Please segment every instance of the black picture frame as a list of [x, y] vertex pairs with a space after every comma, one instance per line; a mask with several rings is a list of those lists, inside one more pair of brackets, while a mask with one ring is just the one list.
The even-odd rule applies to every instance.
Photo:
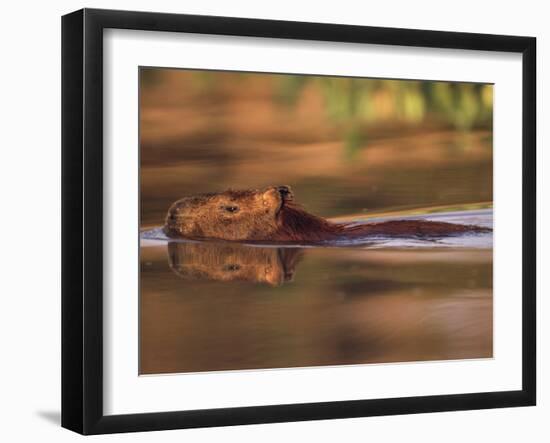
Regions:
[[[64, 16], [62, 20], [62, 426], [83, 434], [95, 434], [309, 420], [523, 406], [536, 405], [536, 96], [536, 38], [493, 35], [266, 20], [141, 12], [83, 9]], [[522, 54], [523, 74], [522, 120], [523, 194], [522, 389], [515, 391], [474, 393], [314, 403], [118, 415], [103, 415], [103, 302], [102, 298], [103, 240], [103, 121], [103, 30], [108, 28], [324, 41], [507, 52]]]

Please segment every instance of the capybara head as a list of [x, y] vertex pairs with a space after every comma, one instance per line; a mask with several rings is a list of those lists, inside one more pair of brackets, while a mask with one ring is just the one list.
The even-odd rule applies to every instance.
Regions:
[[289, 186], [272, 186], [262, 190], [229, 190], [219, 193], [205, 194], [184, 198], [174, 203], [170, 208], [166, 217], [164, 228], [165, 233], [171, 237], [202, 238], [215, 238], [229, 240], [261, 240], [270, 239], [279, 228], [279, 216], [283, 206], [293, 200], [293, 195]]

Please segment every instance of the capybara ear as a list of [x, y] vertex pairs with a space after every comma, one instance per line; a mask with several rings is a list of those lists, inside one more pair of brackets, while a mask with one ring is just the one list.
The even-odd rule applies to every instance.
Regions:
[[265, 190], [262, 194], [263, 204], [266, 208], [272, 209], [274, 212], [278, 212], [281, 207], [283, 202], [283, 198], [282, 194], [279, 190], [279, 187], [271, 186]]
[[277, 187], [278, 192], [280, 193], [282, 198], [285, 200], [292, 200], [294, 196], [293, 192], [290, 186], [286, 185], [282, 185]]

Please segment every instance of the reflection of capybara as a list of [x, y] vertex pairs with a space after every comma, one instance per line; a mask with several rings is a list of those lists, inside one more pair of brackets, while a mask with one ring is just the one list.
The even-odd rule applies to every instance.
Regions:
[[422, 220], [396, 220], [363, 224], [335, 223], [308, 213], [294, 202], [293, 194], [288, 186], [277, 186], [261, 190], [227, 191], [220, 193], [205, 194], [180, 199], [171, 206], [165, 219], [164, 232], [170, 237], [176, 237], [197, 239], [209, 238], [238, 241], [317, 242], [336, 239], [375, 236], [408, 237], [437, 237], [454, 235], [470, 232], [488, 232], [492, 230], [483, 227]]
[[170, 242], [168, 246], [169, 263], [172, 270], [180, 277], [191, 280], [220, 281], [242, 281], [258, 283], [265, 283], [276, 286], [292, 280], [296, 265], [301, 256], [301, 250], [294, 248], [275, 248], [253, 247], [235, 244], [202, 242], [195, 243]]

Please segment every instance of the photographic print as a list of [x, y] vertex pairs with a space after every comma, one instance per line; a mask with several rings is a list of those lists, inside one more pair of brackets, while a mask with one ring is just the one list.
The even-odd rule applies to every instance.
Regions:
[[141, 375], [220, 371], [333, 366], [493, 358], [493, 88], [491, 84], [161, 68], [139, 68], [140, 181], [140, 273], [139, 366]]
[[62, 17], [62, 426], [84, 435], [529, 406], [536, 405], [536, 39], [532, 37], [148, 12], [83, 9]]

